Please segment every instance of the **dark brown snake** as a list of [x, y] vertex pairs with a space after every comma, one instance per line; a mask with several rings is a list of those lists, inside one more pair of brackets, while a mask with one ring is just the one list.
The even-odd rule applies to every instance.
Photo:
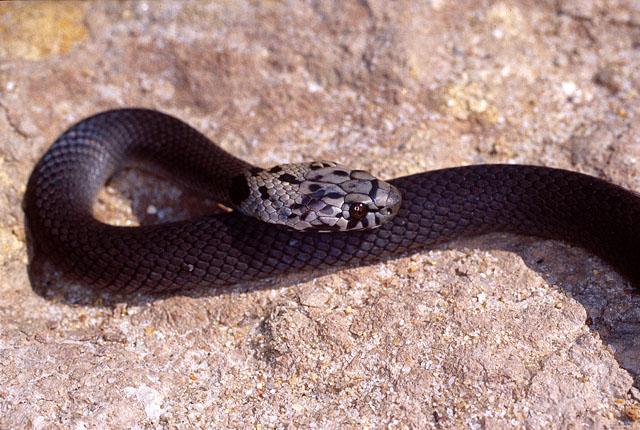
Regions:
[[640, 281], [640, 195], [600, 179], [575, 172], [543, 167], [519, 165], [479, 165], [439, 170], [389, 180], [403, 195], [399, 213], [377, 229], [328, 233], [300, 232], [265, 223], [237, 212], [208, 216], [192, 220], [134, 227], [119, 227], [98, 222], [91, 213], [96, 194], [112, 174], [128, 161], [141, 159], [185, 180], [225, 205], [234, 199], [234, 179], [253, 167], [222, 150], [201, 134], [180, 120], [156, 111], [137, 109], [125, 109], [102, 113], [79, 122], [59, 137], [37, 164], [29, 180], [25, 197], [25, 209], [34, 255], [49, 260], [87, 286], [121, 292], [160, 292], [193, 287], [220, 287], [292, 273], [321, 271], [372, 263], [391, 257], [422, 250], [455, 238], [493, 232], [507, 232], [563, 240], [586, 248], [605, 259], [637, 285]]

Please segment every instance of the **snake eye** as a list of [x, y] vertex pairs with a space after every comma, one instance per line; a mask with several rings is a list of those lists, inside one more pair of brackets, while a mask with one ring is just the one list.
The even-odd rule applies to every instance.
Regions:
[[351, 206], [349, 210], [349, 211], [351, 218], [355, 220], [359, 220], [366, 216], [368, 209], [366, 205], [362, 203], [356, 203], [352, 205]]

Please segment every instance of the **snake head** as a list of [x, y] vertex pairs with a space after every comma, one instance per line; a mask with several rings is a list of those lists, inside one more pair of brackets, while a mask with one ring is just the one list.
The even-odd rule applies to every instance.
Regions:
[[250, 191], [249, 196], [237, 207], [241, 212], [266, 222], [283, 225], [293, 230], [323, 232], [362, 230], [377, 228], [391, 219], [397, 214], [401, 203], [401, 194], [396, 188], [364, 171], [350, 169], [332, 162], [323, 161], [309, 163], [281, 165], [257, 172], [248, 172], [245, 176]]

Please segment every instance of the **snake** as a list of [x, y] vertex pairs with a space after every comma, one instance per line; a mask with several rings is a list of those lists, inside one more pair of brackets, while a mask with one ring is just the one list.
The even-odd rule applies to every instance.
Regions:
[[[325, 160], [260, 168], [231, 155], [184, 121], [156, 110], [129, 108], [106, 111], [81, 120], [61, 134], [35, 165], [27, 184], [23, 202], [32, 258], [45, 259], [74, 281], [100, 291], [158, 293], [195, 288], [220, 288], [303, 273], [313, 274], [336, 271], [348, 267], [367, 265], [429, 249], [454, 239], [494, 232], [511, 233], [563, 241], [586, 249], [608, 262], [634, 285], [640, 285], [640, 195], [603, 179], [573, 171], [533, 165], [482, 164], [440, 169], [382, 181], [368, 173]], [[98, 191], [121, 168], [143, 162], [234, 210], [185, 220], [135, 226], [118, 226], [100, 222], [92, 212]]]

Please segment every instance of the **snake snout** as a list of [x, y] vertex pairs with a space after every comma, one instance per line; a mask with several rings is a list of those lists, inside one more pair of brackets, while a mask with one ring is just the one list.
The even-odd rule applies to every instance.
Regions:
[[390, 184], [390, 187], [384, 207], [389, 217], [393, 217], [398, 213], [401, 206], [402, 200], [402, 196], [400, 192], [397, 188]]
[[383, 183], [387, 186], [381, 188], [373, 202], [378, 206], [379, 224], [383, 224], [395, 216], [399, 211], [402, 201], [402, 197], [400, 191], [395, 187], [387, 183]]

